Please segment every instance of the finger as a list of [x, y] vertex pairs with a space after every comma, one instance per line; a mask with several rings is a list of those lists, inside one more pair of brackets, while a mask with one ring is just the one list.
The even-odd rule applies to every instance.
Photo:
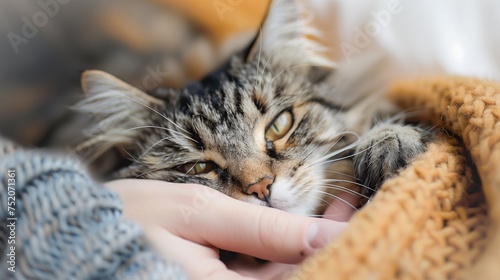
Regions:
[[190, 240], [200, 243], [205, 242], [218, 248], [247, 254], [272, 261], [288, 263], [297, 263], [313, 253], [317, 249], [321, 248], [330, 240], [338, 235], [345, 228], [345, 223], [330, 221], [323, 219], [315, 219], [293, 215], [279, 210], [255, 205], [233, 199], [216, 191], [210, 189], [205, 191], [210, 198], [203, 209], [196, 214], [191, 216], [189, 227], [181, 229], [177, 233]]
[[167, 260], [173, 260], [184, 268], [191, 279], [229, 279], [231, 280], [256, 279], [243, 276], [233, 271], [228, 270], [226, 266], [219, 260], [219, 256], [217, 249], [205, 247], [174, 235], [163, 228], [153, 226], [149, 226], [145, 228], [145, 234], [155, 250]]

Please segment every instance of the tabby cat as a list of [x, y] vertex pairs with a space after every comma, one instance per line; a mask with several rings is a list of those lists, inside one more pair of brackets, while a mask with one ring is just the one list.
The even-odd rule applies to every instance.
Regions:
[[81, 80], [87, 97], [77, 106], [79, 110], [96, 114], [99, 121], [93, 130], [93, 136], [77, 148], [90, 151], [90, 156], [97, 156], [112, 147], [125, 147], [133, 162], [116, 173], [116, 177], [157, 179], [171, 182], [204, 184], [239, 200], [303, 215], [311, 215], [321, 212], [327, 200], [340, 192], [348, 192], [367, 198], [378, 188], [385, 178], [393, 174], [425, 149], [425, 144], [433, 135], [428, 130], [392, 121], [374, 123], [382, 103], [377, 96], [351, 96], [355, 93], [339, 91], [339, 72], [343, 71], [323, 56], [321, 47], [314, 38], [314, 30], [307, 28], [307, 19], [297, 0], [274, 0], [266, 21], [247, 57], [235, 56], [227, 66], [198, 83], [192, 84], [181, 90], [161, 89], [147, 94], [101, 71], [86, 71]]

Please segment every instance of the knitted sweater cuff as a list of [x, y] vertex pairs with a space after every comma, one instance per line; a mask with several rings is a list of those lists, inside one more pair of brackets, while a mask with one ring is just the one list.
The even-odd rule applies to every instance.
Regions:
[[89, 177], [84, 168], [74, 159], [68, 156], [18, 149], [10, 142], [0, 139], [0, 219], [4, 225], [0, 229], [0, 249], [2, 253], [0, 264], [0, 274], [7, 273], [2, 279], [12, 278], [21, 279], [29, 278], [40, 279], [87, 279], [91, 278], [116, 279], [185, 279], [180, 268], [166, 262], [151, 251], [139, 226], [133, 223], [120, 221], [122, 216], [120, 200], [116, 194], [97, 184]]

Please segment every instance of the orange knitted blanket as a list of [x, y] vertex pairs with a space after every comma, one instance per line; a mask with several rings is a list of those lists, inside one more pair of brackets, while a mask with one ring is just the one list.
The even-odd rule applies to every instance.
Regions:
[[396, 83], [388, 93], [389, 97], [403, 108], [423, 110], [421, 120], [436, 126], [441, 131], [435, 141], [429, 145], [427, 152], [419, 157], [396, 177], [388, 180], [370, 203], [354, 215], [347, 230], [325, 249], [307, 260], [290, 279], [491, 279], [500, 279], [500, 202], [500, 138], [500, 83], [470, 78], [456, 77], [439, 77]]

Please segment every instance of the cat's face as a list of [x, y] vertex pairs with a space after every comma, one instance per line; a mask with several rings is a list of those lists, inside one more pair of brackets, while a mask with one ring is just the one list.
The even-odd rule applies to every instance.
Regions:
[[275, 55], [269, 48], [261, 47], [245, 62], [235, 58], [228, 70], [218, 75], [215, 82], [199, 84], [180, 91], [161, 90], [151, 97], [105, 73], [94, 71], [87, 72], [83, 78], [84, 89], [90, 96], [80, 105], [81, 109], [100, 114], [103, 120], [111, 124], [92, 145], [99, 143], [105, 147], [124, 144], [134, 161], [132, 165], [120, 171], [120, 177], [157, 179], [172, 182], [186, 182], [206, 185], [237, 199], [300, 214], [313, 214], [324, 198], [325, 170], [328, 166], [329, 153], [343, 147], [344, 143], [341, 139], [346, 129], [344, 114], [341, 107], [332, 100], [331, 89], [321, 82], [315, 69], [298, 61], [287, 61], [283, 54]]
[[156, 109], [160, 114], [150, 111], [150, 125], [161, 128], [144, 128], [139, 137], [140, 147], [134, 154], [138, 161], [126, 176], [181, 182], [197, 183], [209, 186], [235, 198], [257, 204], [274, 207], [291, 212], [309, 213], [317, 207], [321, 192], [324, 165], [320, 159], [335, 147], [344, 128], [342, 113], [337, 105], [328, 99], [326, 89], [312, 84], [308, 79], [291, 72], [278, 73], [283, 69], [263, 69], [258, 73], [259, 64], [254, 61], [232, 68], [233, 76], [223, 76], [221, 84], [213, 89], [205, 87], [199, 92], [184, 90], [176, 100]]

